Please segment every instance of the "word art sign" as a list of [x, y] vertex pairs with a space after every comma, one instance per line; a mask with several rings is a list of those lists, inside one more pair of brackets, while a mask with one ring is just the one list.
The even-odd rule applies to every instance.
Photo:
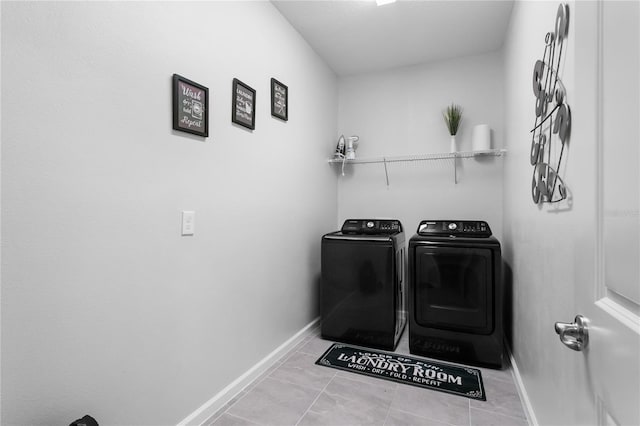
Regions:
[[209, 103], [208, 94], [208, 88], [174, 73], [173, 78], [173, 129], [205, 137], [208, 137], [208, 107]]
[[473, 399], [486, 400], [480, 370], [473, 368], [440, 363], [429, 360], [416, 358], [402, 355], [374, 351], [367, 349], [338, 344], [333, 344], [316, 363], [316, 364], [397, 382], [467, 397]]
[[531, 187], [533, 203], [537, 204], [545, 202], [550, 203], [558, 202], [567, 198], [567, 189], [559, 174], [565, 148], [569, 141], [571, 126], [571, 112], [566, 97], [566, 90], [560, 78], [560, 69], [564, 43], [568, 34], [569, 16], [569, 7], [565, 4], [560, 4], [557, 11], [554, 31], [546, 34], [545, 39], [545, 47], [542, 59], [536, 61], [533, 72], [533, 92], [535, 99], [535, 123], [532, 132], [530, 162], [533, 167], [533, 174]]
[[287, 122], [288, 118], [288, 87], [272, 77], [271, 82], [271, 115]]
[[255, 130], [255, 114], [256, 94], [255, 90], [238, 79], [234, 78], [233, 80], [232, 93], [232, 122], [252, 130]]

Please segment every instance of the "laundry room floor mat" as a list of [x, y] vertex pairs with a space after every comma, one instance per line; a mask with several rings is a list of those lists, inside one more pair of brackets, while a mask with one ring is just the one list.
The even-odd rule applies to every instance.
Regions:
[[486, 401], [484, 387], [480, 370], [475, 368], [447, 364], [396, 354], [376, 351], [369, 349], [335, 343], [316, 361], [317, 365], [325, 366], [364, 375], [467, 397], [471, 399]]

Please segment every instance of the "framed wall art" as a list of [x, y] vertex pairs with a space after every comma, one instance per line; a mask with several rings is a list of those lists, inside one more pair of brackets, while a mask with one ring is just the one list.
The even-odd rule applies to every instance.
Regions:
[[204, 137], [208, 137], [209, 120], [208, 119], [209, 101], [208, 88], [177, 74], [173, 74], [173, 129], [193, 134]]
[[255, 113], [256, 91], [252, 88], [234, 77], [233, 81], [232, 98], [232, 122], [252, 130], [255, 130]]
[[271, 115], [275, 117], [283, 120], [288, 122], [288, 87], [274, 78], [271, 78]]

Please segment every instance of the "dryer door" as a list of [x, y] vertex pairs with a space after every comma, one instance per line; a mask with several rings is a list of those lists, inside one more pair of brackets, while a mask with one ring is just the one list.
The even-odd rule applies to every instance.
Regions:
[[480, 334], [490, 334], [494, 327], [493, 316], [494, 304], [493, 297], [495, 284], [491, 249], [480, 248], [454, 247], [438, 247], [416, 246], [414, 300], [415, 306], [413, 306], [416, 321], [420, 326]]

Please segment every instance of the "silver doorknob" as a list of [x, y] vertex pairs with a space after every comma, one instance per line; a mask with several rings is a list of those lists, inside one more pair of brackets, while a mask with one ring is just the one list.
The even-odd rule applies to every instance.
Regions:
[[555, 331], [559, 336], [562, 343], [571, 349], [577, 351], [582, 351], [587, 347], [589, 339], [588, 338], [588, 320], [581, 315], [577, 315], [574, 320], [574, 323], [569, 323], [555, 322]]

